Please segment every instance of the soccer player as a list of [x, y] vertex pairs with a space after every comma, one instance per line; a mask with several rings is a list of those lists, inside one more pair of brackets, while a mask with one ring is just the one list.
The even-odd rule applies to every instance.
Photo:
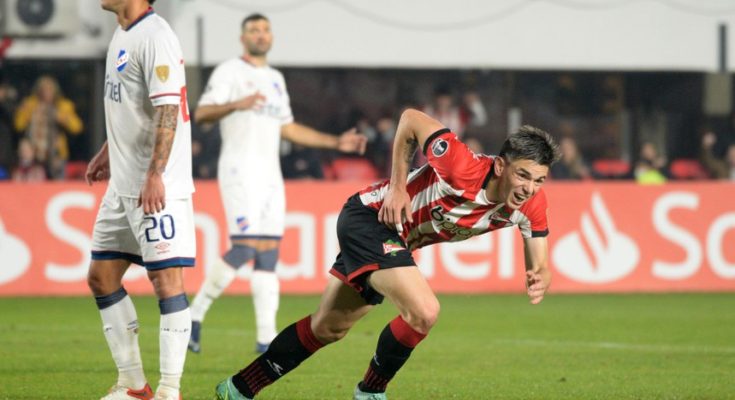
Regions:
[[[249, 399], [296, 367], [320, 348], [343, 338], [353, 325], [386, 297], [398, 308], [400, 314], [386, 325], [379, 337], [375, 353], [353, 395], [356, 400], [386, 400], [385, 390], [389, 382], [408, 359], [412, 351], [428, 334], [439, 314], [439, 302], [414, 262], [411, 252], [421, 247], [442, 242], [460, 241], [496, 229], [517, 225], [524, 239], [527, 294], [534, 305], [542, 300], [551, 279], [548, 263], [546, 199], [541, 187], [547, 177], [550, 165], [558, 159], [558, 150], [550, 135], [528, 125], [509, 136], [496, 157], [472, 153], [455, 134], [427, 115], [417, 110], [407, 110], [402, 114], [394, 141], [392, 178], [361, 190], [347, 201], [338, 217], [337, 228], [340, 252], [331, 270], [331, 276], [317, 311], [284, 329], [274, 340], [267, 351], [245, 368], [216, 386], [217, 398], [230, 400]], [[417, 146], [428, 158], [428, 164], [410, 173], [408, 169]]]
[[192, 303], [192, 332], [189, 349], [197, 354], [200, 350], [200, 330], [206, 314], [212, 303], [233, 281], [237, 269], [254, 259], [254, 267], [250, 281], [256, 319], [256, 352], [263, 353], [276, 335], [276, 315], [279, 303], [279, 283], [275, 270], [285, 222], [285, 195], [279, 157], [279, 146], [281, 138], [306, 146], [327, 148], [363, 154], [367, 139], [352, 129], [337, 137], [294, 122], [285, 82], [281, 73], [268, 65], [267, 58], [273, 39], [269, 20], [261, 14], [253, 14], [246, 17], [241, 24], [241, 41], [245, 50], [243, 56], [225, 61], [215, 68], [194, 114], [196, 123], [219, 121], [222, 139], [218, 170], [218, 180], [232, 246], [209, 268], [202, 285]]
[[[183, 284], [182, 267], [194, 266], [196, 248], [192, 204], [191, 140], [182, 51], [177, 38], [166, 21], [157, 15], [146, 0], [101, 0], [102, 8], [116, 14], [119, 25], [110, 42], [107, 54], [104, 99], [107, 141], [90, 163], [86, 175], [89, 184], [110, 178], [110, 182], [99, 209], [93, 231], [92, 260], [88, 276], [88, 283], [100, 311], [105, 336], [119, 373], [117, 381], [103, 400], [133, 399], [179, 400], [181, 379], [190, 335], [191, 319]], [[160, 314], [160, 381], [154, 397], [144, 375], [138, 343], [138, 324], [135, 307], [122, 284], [122, 277], [132, 262], [145, 267], [159, 302]]]

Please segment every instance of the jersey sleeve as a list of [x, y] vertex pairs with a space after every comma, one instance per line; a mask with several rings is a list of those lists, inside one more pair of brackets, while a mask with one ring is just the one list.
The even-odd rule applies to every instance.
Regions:
[[428, 163], [441, 178], [452, 187], [459, 190], [477, 189], [483, 182], [488, 173], [490, 165], [488, 159], [475, 154], [462, 142], [457, 138], [456, 134], [445, 128], [434, 133], [425, 141], [423, 152], [427, 159]]
[[546, 196], [544, 191], [540, 190], [525, 204], [521, 207], [520, 211], [525, 217], [518, 225], [522, 235], [526, 239], [537, 237], [545, 237], [549, 235], [548, 220], [548, 205]]
[[185, 86], [185, 82], [182, 51], [178, 41], [173, 32], [164, 30], [154, 37], [150, 37], [143, 44], [141, 65], [143, 74], [148, 88], [149, 98], [154, 106], [170, 104], [179, 104], [182, 91]]
[[235, 100], [231, 98], [231, 90], [233, 83], [232, 74], [227, 72], [227, 64], [219, 64], [214, 70], [208, 80], [207, 85], [198, 103], [199, 106], [206, 105], [222, 105]]
[[282, 107], [280, 108], [280, 112], [278, 116], [282, 125], [288, 124], [294, 121], [292, 110], [290, 104], [290, 98], [283, 75], [279, 71], [280, 82], [283, 99], [282, 100]]

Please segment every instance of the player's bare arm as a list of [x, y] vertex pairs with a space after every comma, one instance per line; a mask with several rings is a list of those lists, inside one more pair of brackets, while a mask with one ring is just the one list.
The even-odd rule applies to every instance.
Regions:
[[85, 175], [85, 179], [88, 185], [94, 184], [92, 183], [106, 180], [110, 178], [109, 159], [108, 146], [106, 141], [100, 150], [92, 159], [88, 165]]
[[242, 111], [259, 108], [267, 98], [259, 92], [257, 92], [252, 95], [246, 96], [239, 100], [220, 105], [201, 105], [196, 108], [194, 114], [194, 118], [197, 123], [209, 123], [216, 122], [233, 112], [238, 111]]
[[344, 132], [338, 137], [333, 135], [318, 131], [307, 126], [294, 122], [282, 126], [281, 131], [281, 136], [285, 139], [300, 145], [308, 147], [332, 149], [347, 153], [352, 153], [363, 154], [365, 151], [367, 140], [365, 136], [357, 132], [355, 128], [350, 129]]
[[155, 142], [150, 164], [146, 176], [146, 180], [140, 194], [139, 202], [139, 206], [143, 206], [144, 214], [151, 214], [162, 211], [165, 207], [165, 188], [163, 182], [162, 176], [167, 164], [173, 143], [176, 129], [179, 110], [179, 105], [162, 105], [155, 107], [154, 119], [156, 126]]
[[380, 222], [390, 227], [399, 225], [406, 220], [412, 223], [411, 210], [411, 200], [406, 190], [407, 177], [411, 163], [417, 148], [423, 148], [424, 144], [431, 134], [443, 128], [442, 124], [422, 112], [412, 109], [408, 109], [401, 115], [394, 140], [392, 160], [391, 182], [378, 216]]
[[527, 293], [530, 299], [531, 304], [537, 304], [541, 302], [551, 282], [551, 272], [548, 267], [548, 243], [546, 237], [527, 238], [524, 242], [524, 250], [526, 274], [525, 278], [526, 280]]

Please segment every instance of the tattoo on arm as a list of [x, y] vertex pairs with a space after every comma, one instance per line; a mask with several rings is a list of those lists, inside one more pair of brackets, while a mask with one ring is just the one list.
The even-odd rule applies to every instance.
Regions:
[[404, 155], [404, 160], [408, 163], [410, 164], [413, 158], [416, 151], [418, 145], [418, 141], [414, 138], [412, 138], [407, 140], [408, 147], [407, 145]]
[[162, 174], [165, 170], [172, 146], [176, 129], [179, 110], [179, 105], [163, 105], [155, 107], [155, 113], [154, 120], [156, 128], [155, 139], [155, 143], [149, 169], [149, 173], [155, 173]]

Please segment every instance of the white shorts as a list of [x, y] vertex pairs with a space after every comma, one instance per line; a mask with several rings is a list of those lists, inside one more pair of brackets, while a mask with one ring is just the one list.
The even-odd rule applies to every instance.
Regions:
[[278, 183], [263, 186], [249, 185], [242, 183], [229, 183], [224, 184], [220, 183], [220, 192], [225, 212], [230, 239], [254, 238], [269, 239], [279, 239], [283, 236], [285, 221], [285, 200], [284, 185]]
[[138, 198], [119, 197], [113, 190], [108, 189], [101, 202], [94, 227], [92, 239], [92, 260], [124, 259], [145, 267], [148, 270], [157, 270], [178, 266], [194, 266], [196, 254], [196, 244], [192, 202], [191, 198], [179, 199], [167, 199], [165, 209], [156, 214], [144, 215], [143, 208], [138, 206]]

